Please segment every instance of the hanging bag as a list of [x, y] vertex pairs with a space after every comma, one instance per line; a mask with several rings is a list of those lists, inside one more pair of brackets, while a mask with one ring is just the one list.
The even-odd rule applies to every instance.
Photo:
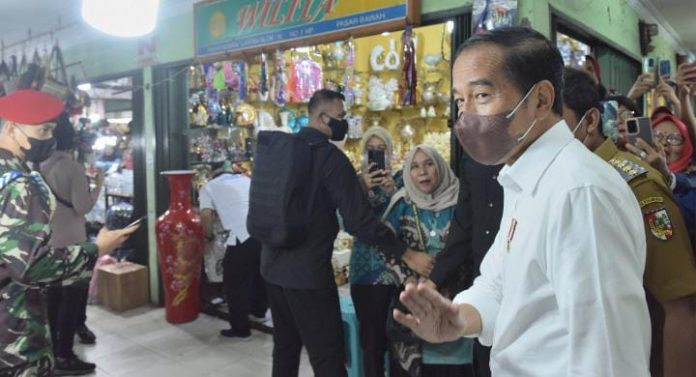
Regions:
[[[56, 44], [53, 48], [47, 60], [45, 68], [45, 81], [41, 90], [46, 93], [62, 100], [66, 100], [70, 93], [69, 82], [62, 52], [59, 46]], [[53, 75], [53, 66], [56, 65], [57, 74]], [[58, 79], [57, 75], [58, 75], [63, 76]]]

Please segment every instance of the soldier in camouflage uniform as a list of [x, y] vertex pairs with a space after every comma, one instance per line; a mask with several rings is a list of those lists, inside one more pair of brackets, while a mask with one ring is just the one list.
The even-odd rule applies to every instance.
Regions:
[[612, 139], [603, 137], [599, 107], [599, 96], [584, 72], [566, 67], [563, 97], [565, 119], [575, 136], [597, 155], [607, 162], [623, 177], [634, 193], [642, 211], [646, 234], [647, 256], [644, 279], [652, 323], [651, 372], [654, 377], [662, 376], [663, 364], [673, 370], [695, 370], [692, 361], [683, 360], [669, 352], [663, 352], [664, 345], [673, 348], [683, 347], [672, 333], [663, 331], [665, 319], [679, 323], [695, 320], [684, 313], [690, 313], [689, 307], [696, 301], [696, 267], [686, 225], [664, 176], [638, 157], [630, 153], [618, 150]]
[[100, 254], [107, 253], [119, 246], [137, 227], [114, 231], [102, 230], [95, 243], [87, 243], [59, 249], [49, 247], [51, 232], [49, 224], [55, 207], [55, 199], [40, 175], [29, 168], [27, 161], [37, 163], [51, 155], [55, 145], [52, 139], [53, 121], [63, 110], [63, 102], [44, 93], [24, 88], [0, 98], [0, 218], [0, 377], [17, 377], [52, 376], [54, 364], [49, 330], [46, 315], [44, 287], [50, 284], [79, 273]]

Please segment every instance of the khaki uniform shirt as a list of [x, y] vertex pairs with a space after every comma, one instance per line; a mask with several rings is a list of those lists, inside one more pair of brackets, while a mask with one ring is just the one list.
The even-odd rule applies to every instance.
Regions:
[[658, 301], [663, 302], [696, 294], [696, 264], [685, 223], [665, 179], [659, 172], [637, 157], [627, 152], [620, 151], [611, 140], [609, 138], [594, 152], [615, 168], [630, 186], [640, 205], [645, 226], [647, 246], [647, 259], [644, 280], [646, 288]]

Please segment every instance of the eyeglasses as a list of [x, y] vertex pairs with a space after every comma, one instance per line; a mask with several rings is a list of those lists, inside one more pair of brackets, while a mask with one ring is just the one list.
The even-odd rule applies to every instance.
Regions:
[[679, 133], [674, 133], [667, 135], [660, 132], [655, 132], [654, 135], [656, 141], [661, 143], [665, 140], [668, 145], [675, 146], [679, 146], [684, 144], [684, 140], [683, 136]]
[[633, 117], [635, 113], [634, 111], [627, 110], [619, 113], [619, 118], [623, 121], [625, 121]]

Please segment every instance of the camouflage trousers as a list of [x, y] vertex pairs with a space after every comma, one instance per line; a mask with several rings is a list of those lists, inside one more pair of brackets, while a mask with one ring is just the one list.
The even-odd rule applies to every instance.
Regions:
[[52, 357], [45, 357], [32, 363], [5, 369], [6, 368], [0, 369], [0, 377], [52, 377], [54, 368]]

